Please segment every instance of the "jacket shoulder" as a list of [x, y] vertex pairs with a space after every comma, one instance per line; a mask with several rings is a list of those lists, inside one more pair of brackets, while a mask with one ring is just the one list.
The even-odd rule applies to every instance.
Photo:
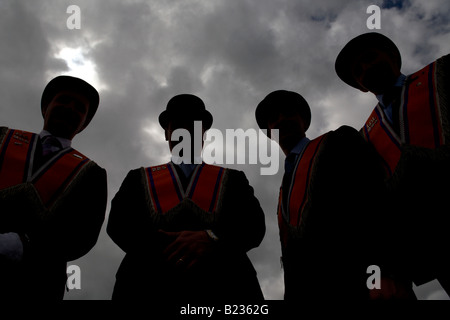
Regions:
[[105, 169], [99, 165], [94, 161], [93, 160], [89, 160], [89, 169], [93, 171], [97, 172], [102, 175], [106, 176], [107, 173]]
[[337, 139], [342, 140], [343, 142], [347, 141], [349, 142], [354, 141], [352, 142], [359, 141], [363, 141], [363, 138], [360, 132], [356, 129], [352, 127], [347, 125], [343, 125], [334, 131], [332, 131], [332, 136], [333, 136]]
[[79, 150], [72, 148], [74, 153], [75, 153], [75, 156], [87, 158], [88, 163], [89, 164], [85, 167], [91, 170], [101, 172], [106, 175], [106, 170], [93, 160], [89, 157], [79, 151]]
[[[323, 135], [325, 139], [326, 144], [334, 143], [337, 144], [344, 144], [347, 142], [362, 139], [361, 135], [359, 131], [352, 127], [347, 125], [343, 125], [337, 129], [328, 132]], [[316, 138], [317, 139], [321, 137]]]
[[325, 134], [325, 138], [322, 144], [321, 150], [320, 154], [329, 154], [330, 152], [336, 155], [340, 159], [353, 156], [356, 153], [361, 151], [365, 149], [367, 144], [359, 131], [350, 126], [344, 125], [333, 131], [330, 131]]
[[446, 54], [448, 55], [445, 55], [441, 57], [436, 60], [438, 62], [449, 64], [450, 62], [450, 54]]
[[336, 134], [344, 136], [359, 135], [359, 133], [356, 129], [352, 127], [347, 125], [343, 125], [334, 131]]
[[[131, 185], [140, 185], [146, 181], [146, 170], [153, 167], [140, 167], [133, 169], [129, 170], [126, 176], [122, 182], [122, 185], [128, 186]], [[155, 167], [157, 166], [152, 166]]]

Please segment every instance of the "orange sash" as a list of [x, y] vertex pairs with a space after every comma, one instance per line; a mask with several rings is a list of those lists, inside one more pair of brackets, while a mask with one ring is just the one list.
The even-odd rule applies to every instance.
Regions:
[[363, 133], [365, 140], [372, 144], [382, 159], [385, 168], [390, 176], [392, 175], [399, 160], [401, 155], [401, 143], [399, 137], [396, 135], [389, 122], [386, 118], [379, 103], [374, 110], [363, 128]]
[[373, 145], [383, 160], [389, 176], [393, 174], [400, 158], [402, 145], [404, 144], [417, 146], [432, 149], [439, 147], [445, 143], [444, 139], [439, 102], [436, 87], [436, 62], [434, 62], [408, 77], [406, 86], [403, 91], [399, 112], [399, 126], [400, 130], [399, 135], [394, 131], [386, 118], [380, 105], [378, 104], [362, 129], [365, 140]]
[[6, 134], [3, 142], [0, 148], [0, 190], [4, 189], [8, 187], [20, 184], [27, 181], [32, 166], [31, 159], [33, 158], [34, 150], [37, 139], [37, 135], [27, 132], [9, 129]]
[[287, 210], [283, 208], [282, 199], [283, 190], [280, 188], [279, 202], [278, 207], [278, 221], [280, 230], [280, 234], [283, 244], [285, 244], [287, 240], [286, 225], [287, 224], [293, 227], [297, 227], [301, 224], [302, 212], [308, 200], [308, 189], [311, 173], [315, 158], [322, 142], [323, 142], [325, 135], [322, 135], [308, 143], [303, 151], [299, 156], [293, 173], [293, 180], [290, 184], [290, 189], [286, 190], [288, 194], [287, 202], [288, 206]]
[[225, 169], [221, 167], [210, 165], [203, 163], [195, 168], [191, 181], [186, 191], [184, 191], [173, 163], [168, 164], [146, 168], [146, 175], [150, 197], [154, 210], [160, 214], [164, 214], [186, 198], [190, 199], [203, 210], [209, 212], [213, 212], [216, 210], [222, 185], [223, 174]]
[[7, 133], [3, 143], [0, 149], [0, 190], [26, 182], [30, 182], [34, 185], [40, 196], [43, 204], [48, 206], [54, 202], [57, 198], [67, 187], [78, 173], [90, 160], [79, 152], [71, 148], [64, 149], [59, 152], [36, 172], [32, 176], [31, 171], [33, 164], [33, 157], [38, 139], [37, 135], [32, 133], [10, 129]]
[[444, 144], [444, 140], [439, 102], [436, 85], [436, 61], [426, 67], [410, 76], [411, 81], [405, 90], [404, 97], [404, 102], [401, 106], [400, 113], [401, 111], [400, 124], [401, 128], [405, 128], [400, 132], [403, 134], [402, 139], [404, 143], [431, 149], [434, 149]]

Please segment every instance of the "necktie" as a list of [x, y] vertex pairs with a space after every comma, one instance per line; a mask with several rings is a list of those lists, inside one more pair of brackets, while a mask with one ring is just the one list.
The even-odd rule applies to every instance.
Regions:
[[393, 86], [383, 94], [383, 103], [386, 107], [388, 106], [400, 97], [402, 91], [402, 87]]
[[191, 176], [187, 177], [184, 172], [180, 166], [175, 164], [175, 166], [174, 166], [176, 170], [180, 181], [182, 185], [184, 190], [186, 190], [187, 187], [189, 182], [190, 182], [190, 177]]
[[287, 209], [287, 198], [289, 191], [290, 183], [292, 179], [292, 175], [294, 170], [295, 165], [296, 155], [295, 153], [290, 153], [287, 157], [286, 156], [284, 168], [285, 166], [285, 172], [283, 178], [282, 186], [283, 192], [283, 199], [282, 199], [285, 210]]
[[49, 160], [49, 159], [53, 153], [62, 149], [62, 146], [58, 139], [53, 136], [48, 135], [43, 138], [39, 139], [37, 144], [33, 162], [33, 173], [35, 173], [45, 162]]
[[53, 153], [58, 151], [62, 149], [62, 145], [61, 144], [57, 138], [51, 135], [47, 135], [49, 136], [45, 136], [42, 140], [42, 154], [44, 158]]
[[383, 104], [387, 107], [391, 105], [390, 113], [391, 117], [390, 121], [392, 121], [392, 126], [394, 130], [398, 135], [399, 133], [399, 118], [398, 113], [401, 99], [402, 87], [395, 86], [391, 88], [383, 95]]

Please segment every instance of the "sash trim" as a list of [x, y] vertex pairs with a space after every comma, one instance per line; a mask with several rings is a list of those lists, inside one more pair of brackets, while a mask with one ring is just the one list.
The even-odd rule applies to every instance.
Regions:
[[[0, 188], [6, 188], [23, 183], [32, 183], [36, 189], [41, 198], [42, 202], [45, 206], [50, 206], [68, 186], [74, 178], [86, 164], [90, 162], [89, 159], [74, 149], [69, 147], [59, 151], [36, 172], [32, 175], [33, 160], [38, 140], [38, 135], [33, 133], [17, 130], [9, 129], [0, 150], [0, 176], [2, 180], [0, 183]], [[8, 163], [8, 170], [2, 167]], [[14, 147], [26, 147], [26, 149], [21, 148], [17, 149]]]
[[195, 168], [192, 174], [186, 191], [183, 190], [177, 171], [172, 163], [168, 163], [164, 165], [145, 168], [146, 175], [148, 183], [148, 190], [153, 209], [159, 214], [163, 214], [185, 199], [190, 199], [199, 207], [208, 212], [214, 212], [217, 208], [223, 184], [224, 168], [210, 165], [203, 163]]

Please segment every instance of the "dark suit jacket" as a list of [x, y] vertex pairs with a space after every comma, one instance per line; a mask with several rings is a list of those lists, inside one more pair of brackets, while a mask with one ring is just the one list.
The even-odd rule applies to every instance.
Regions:
[[[450, 266], [446, 253], [450, 242], [450, 219], [448, 198], [450, 191], [450, 54], [436, 60], [436, 91], [440, 105], [440, 115], [442, 119], [442, 128], [445, 139], [445, 144], [435, 149], [430, 149], [411, 145], [401, 141], [401, 156], [393, 174], [387, 181], [387, 185], [391, 199], [393, 214], [388, 221], [391, 226], [392, 247], [395, 252], [392, 256], [393, 261], [400, 273], [414, 281], [417, 286], [436, 278], [437, 274], [448, 274]], [[393, 103], [394, 127], [399, 130], [399, 114], [400, 98]], [[415, 87], [418, 81], [413, 78], [408, 80], [407, 85]]]
[[380, 227], [386, 213], [383, 200], [386, 198], [381, 169], [375, 162], [374, 152], [355, 129], [345, 126], [326, 134], [313, 162], [309, 184], [307, 188], [307, 203], [301, 213], [302, 218], [299, 226], [288, 226], [288, 236], [287, 245], [282, 248], [285, 279], [285, 300], [302, 301], [298, 299], [343, 299], [351, 301], [355, 299], [368, 299], [366, 281], [369, 276], [366, 269], [371, 265], [377, 265], [383, 269], [382, 249], [383, 232]]
[[[26, 234], [28, 239], [24, 241], [24, 261], [19, 264], [12, 264], [5, 261], [0, 261], [0, 281], [4, 282], [0, 285], [0, 297], [34, 299], [63, 299], [66, 280], [66, 263], [79, 258], [88, 253], [97, 241], [104, 218], [106, 208], [107, 190], [106, 171], [93, 162], [86, 165], [69, 186], [49, 208], [44, 206], [33, 184], [29, 183], [24, 183], [0, 191], [0, 232], [16, 232], [22, 236]], [[8, 128], [0, 127], [0, 142]]]
[[[265, 233], [264, 214], [244, 173], [240, 171], [228, 169], [223, 177], [222, 200], [214, 214], [209, 214], [201, 210], [192, 203], [183, 201], [163, 215], [157, 214], [149, 202], [146, 187], [144, 167], [130, 171], [113, 200], [107, 228], [108, 233], [112, 239], [126, 254], [117, 273], [113, 299], [151, 299], [171, 301], [175, 300], [194, 301], [217, 301], [234, 299], [259, 300], [263, 298], [255, 270], [246, 253], [260, 244]], [[188, 274], [181, 274], [165, 263], [161, 253], [165, 246], [164, 240], [158, 237], [157, 229], [168, 231], [197, 230], [211, 229], [219, 238], [214, 254], [200, 266]], [[182, 176], [181, 170], [177, 169], [178, 175]]]

